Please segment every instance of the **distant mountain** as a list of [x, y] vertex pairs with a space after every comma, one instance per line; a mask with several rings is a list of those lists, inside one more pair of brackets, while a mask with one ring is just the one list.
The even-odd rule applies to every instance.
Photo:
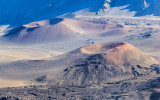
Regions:
[[62, 41], [67, 41], [72, 38], [72, 39], [83, 38], [83, 36], [87, 36], [88, 38], [103, 37], [119, 36], [127, 33], [128, 28], [125, 26], [110, 22], [105, 21], [95, 20], [94, 21], [90, 20], [83, 21], [75, 20], [64, 18], [55, 18], [51, 19], [41, 21], [35, 22], [34, 22], [24, 25], [21, 26], [12, 30], [11, 30], [5, 35], [4, 36], [7, 40], [18, 43], [32, 44], [37, 43], [53, 42]]
[[26, 24], [30, 22], [42, 20], [56, 17], [64, 14], [71, 13], [84, 9], [91, 8], [92, 10], [90, 11], [98, 11], [98, 9], [100, 9], [104, 3], [105, 0], [68, 0], [33, 0], [1, 0], [0, 3], [0, 24], [3, 25], [1, 24], [19, 25]]
[[[128, 16], [142, 16], [149, 15], [160, 16], [160, 10], [159, 5], [160, 7], [160, 1], [158, 0], [39, 0], [12, 0], [1, 0], [0, 3], [0, 25], [4, 25], [8, 24], [13, 26], [17, 25], [20, 26], [20, 25], [29, 23], [34, 21], [38, 21], [46, 19], [52, 18], [63, 15], [70, 15], [75, 16], [72, 13], [82, 10], [84, 10], [81, 12], [93, 12], [94, 14], [105, 13], [105, 15], [109, 16], [110, 15], [119, 16], [123, 15]], [[132, 12], [130, 15], [129, 12]]]

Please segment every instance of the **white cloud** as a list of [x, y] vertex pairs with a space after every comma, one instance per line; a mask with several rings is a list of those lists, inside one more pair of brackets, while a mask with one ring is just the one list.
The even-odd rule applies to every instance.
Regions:
[[0, 36], [1, 36], [5, 34], [5, 32], [9, 26], [10, 25], [4, 25], [0, 26]]

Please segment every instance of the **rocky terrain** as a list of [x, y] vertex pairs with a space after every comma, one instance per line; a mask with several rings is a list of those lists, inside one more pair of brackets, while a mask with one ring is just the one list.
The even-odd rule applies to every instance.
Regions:
[[0, 100], [160, 100], [160, 21], [160, 0], [0, 0]]
[[[10, 88], [4, 88], [0, 89], [0, 96], [2, 100], [17, 100], [21, 99], [28, 100], [33, 100], [35, 99], [40, 100], [44, 99], [48, 100], [57, 99], [85, 99], [89, 100], [91, 99], [95, 100], [104, 99], [123, 100], [127, 99], [146, 100], [158, 100], [159, 98], [158, 93], [159, 95], [159, 87], [160, 67], [157, 61], [147, 56], [133, 46], [127, 43], [123, 42], [114, 42], [110, 43], [92, 44], [80, 48], [81, 51], [90, 55], [88, 57], [78, 64], [68, 68], [64, 69], [58, 76], [57, 80], [50, 80], [47, 85], [34, 85], [22, 87]], [[47, 75], [35, 79], [35, 81], [39, 82], [47, 80]]]
[[143, 78], [139, 76], [140, 77], [134, 77], [134, 79], [127, 80], [115, 82], [113, 83], [107, 83], [103, 85], [85, 86], [65, 86], [61, 87], [57, 86], [30, 86], [26, 87], [10, 88], [5, 88], [0, 90], [0, 99], [3, 100], [40, 100], [44, 99], [46, 100], [50, 100], [59, 99], [57, 100], [70, 99], [72, 100], [77, 99], [82, 99], [91, 100], [89, 99], [97, 100], [101, 99], [116, 100], [141, 100], [158, 100], [160, 99], [159, 95], [160, 93], [158, 88], [160, 87], [159, 85], [159, 81], [160, 82], [158, 77], [153, 78], [153, 77], [150, 79], [138, 80], [139, 78], [143, 79]]

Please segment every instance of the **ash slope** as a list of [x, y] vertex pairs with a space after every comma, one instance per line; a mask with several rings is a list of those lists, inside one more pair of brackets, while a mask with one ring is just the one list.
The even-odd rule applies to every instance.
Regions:
[[[147, 67], [153, 64], [154, 64], [158, 63], [153, 59], [147, 56], [143, 53], [131, 45], [127, 43], [123, 42], [116, 42], [112, 43], [109, 43], [93, 44], [82, 47], [65, 54], [55, 57], [57, 58], [53, 58], [38, 60], [25, 60], [17, 61], [9, 63], [2, 63], [0, 64], [1, 68], [0, 72], [1, 78], [9, 79], [22, 80], [22, 79], [27, 81], [42, 76], [46, 75], [47, 76], [47, 80], [53, 80], [58, 77], [55, 75], [61, 72], [67, 68], [71, 66], [73, 66], [73, 74], [71, 70], [69, 70], [63, 73], [65, 74], [67, 72], [72, 75], [66, 75], [62, 76], [67, 78], [65, 79], [69, 79], [66, 77], [70, 77], [73, 78], [73, 76], [77, 76], [76, 80], [80, 80], [80, 83], [77, 84], [81, 84], [81, 83], [83, 79], [79, 79], [80, 77], [78, 73], [86, 74], [86, 69], [90, 68], [95, 71], [100, 67], [101, 70], [98, 70], [97, 76], [103, 69], [109, 70], [110, 71], [105, 71], [104, 76], [109, 78], [111, 79], [107, 81], [113, 80], [112, 77], [113, 77], [115, 81], [117, 80], [129, 78], [133, 76], [132, 69], [137, 69], [137, 66], [137, 65], [145, 67]], [[77, 72], [77, 74], [74, 70], [78, 68], [82, 71]], [[141, 74], [142, 73], [144, 69], [140, 70], [140, 69], [137, 70], [141, 71], [137, 73]], [[64, 84], [61, 81], [66, 81], [62, 79], [58, 82]], [[117, 75], [114, 75], [115, 72], [117, 72]], [[92, 73], [89, 73], [90, 76], [92, 76]], [[73, 65], [75, 65], [79, 66], [81, 67], [77, 67]], [[89, 83], [87, 82], [87, 84], [91, 84]], [[117, 77], [120, 76], [121, 78]], [[92, 83], [96, 83], [96, 80], [95, 82]]]
[[71, 67], [64, 70], [64, 73], [57, 83], [59, 85], [74, 85], [79, 86], [84, 85], [103, 84], [109, 82], [114, 82], [132, 78], [136, 76], [142, 75], [151, 71], [149, 69], [150, 65], [157, 63], [155, 60], [147, 56], [133, 46], [127, 43], [123, 42], [115, 42], [113, 43], [93, 44], [85, 46], [80, 50], [85, 53], [92, 55], [87, 58], [81, 63], [77, 65]]
[[[97, 100], [102, 99], [109, 99], [114, 100], [118, 98], [121, 99], [126, 99], [131, 98], [139, 100], [143, 100], [151, 98], [151, 100], [154, 100], [154, 95], [159, 94], [157, 89], [160, 88], [159, 83], [160, 83], [159, 79], [160, 75], [160, 69], [159, 65], [156, 65], [157, 62], [151, 58], [147, 56], [128, 43], [122, 42], [113, 42], [115, 43], [110, 43], [96, 44], [88, 45], [76, 50], [80, 52], [89, 56], [80, 63], [64, 70], [59, 77], [56, 82], [50, 81], [48, 85], [44, 86], [36, 86], [13, 88], [5, 88], [0, 90], [0, 97], [4, 99], [6, 98], [31, 99], [35, 99], [39, 100], [44, 99], [87, 99], [93, 99]], [[42, 79], [48, 76], [43, 76]]]
[[72, 39], [72, 40], [86, 37], [89, 38], [93, 38], [98, 37], [102, 38], [119, 36], [124, 35], [128, 33], [128, 29], [129, 27], [114, 23], [108, 22], [104, 20], [100, 21], [101, 20], [89, 21], [90, 20], [83, 21], [75, 20], [64, 18], [55, 18], [53, 19], [45, 20], [37, 22], [33, 22], [22, 26], [15, 29], [11, 30], [5, 35], [4, 36], [6, 39], [13, 42], [26, 44], [29, 43], [29, 44], [40, 43], [51, 42], [64, 41]]

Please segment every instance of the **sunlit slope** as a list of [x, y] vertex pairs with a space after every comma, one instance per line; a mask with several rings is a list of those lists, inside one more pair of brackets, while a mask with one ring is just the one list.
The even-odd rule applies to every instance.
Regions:
[[[127, 79], [131, 79], [131, 78], [140, 76], [150, 72], [151, 65], [154, 64], [158, 63], [157, 61], [147, 56], [133, 46], [127, 43], [123, 42], [113, 42], [115, 43], [110, 43], [94, 44], [85, 46], [81, 48], [81, 52], [88, 54], [90, 54], [91, 55], [79, 64], [77, 64], [64, 70], [63, 74], [61, 74], [59, 79], [58, 79], [56, 84], [59, 85], [65, 85], [63, 86], [73, 85], [78, 86], [85, 85], [104, 84], [108, 82], [115, 82]], [[155, 72], [151, 73], [155, 75]]]
[[55, 18], [53, 19], [45, 20], [37, 22], [30, 23], [17, 28], [10, 31], [5, 35], [3, 36], [10, 41], [18, 43], [26, 43], [24, 44], [31, 43], [41, 43], [53, 41], [55, 42], [60, 41], [64, 41], [72, 39], [82, 38], [84, 36], [90, 38], [101, 37], [106, 38], [104, 37], [121, 36], [127, 34], [128, 32], [129, 27], [125, 26], [110, 22], [104, 21], [82, 21], [69, 19], [63, 18]]

